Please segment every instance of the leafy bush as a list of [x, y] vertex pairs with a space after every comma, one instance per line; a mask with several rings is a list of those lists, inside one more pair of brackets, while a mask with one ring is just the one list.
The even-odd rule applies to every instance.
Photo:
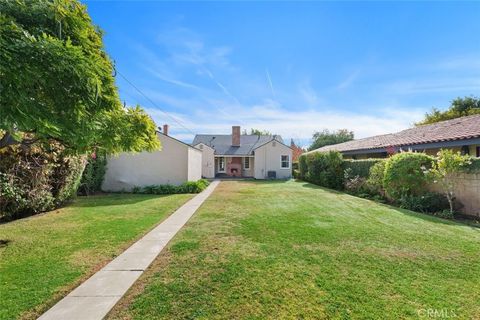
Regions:
[[353, 160], [347, 159], [343, 161], [343, 169], [345, 170], [349, 169], [352, 171], [350, 171], [353, 176], [357, 176], [364, 178], [368, 178], [369, 176], [370, 170], [374, 165], [378, 163], [382, 163], [386, 161], [385, 159], [373, 159], [357, 160]]
[[385, 172], [385, 167], [386, 161], [380, 161], [376, 163], [371, 167], [370, 166], [369, 175], [367, 181], [367, 183], [369, 187], [372, 192], [379, 195], [383, 197], [385, 195], [385, 191], [383, 187], [383, 183]]
[[470, 161], [471, 163], [467, 165], [465, 165], [462, 169], [463, 172], [470, 173], [476, 173], [480, 172], [480, 158], [471, 158]]
[[448, 201], [449, 201], [450, 213], [453, 214], [454, 208], [455, 190], [458, 183], [457, 174], [461, 172], [465, 167], [471, 165], [471, 157], [468, 155], [463, 155], [448, 149], [442, 150], [438, 153], [438, 157], [434, 167], [432, 170], [432, 175], [436, 178], [435, 182], [440, 184], [447, 197]]
[[299, 172], [299, 163], [297, 162], [293, 162], [292, 165], [292, 175], [295, 179], [299, 178], [300, 173]]
[[103, 182], [106, 171], [106, 166], [107, 162], [105, 154], [101, 154], [95, 153], [89, 158], [81, 179], [80, 186], [78, 190], [78, 194], [87, 195], [102, 191], [101, 190], [101, 186]]
[[[327, 152], [315, 152], [306, 155], [306, 170], [302, 175], [305, 180], [318, 185], [325, 187], [339, 190], [343, 188], [343, 179], [342, 156], [339, 152], [333, 151]], [[302, 162], [300, 160], [300, 167], [304, 170]]]
[[298, 178], [301, 179], [305, 179], [307, 174], [308, 169], [307, 162], [307, 154], [304, 154], [299, 157], [299, 161], [298, 165], [299, 169], [298, 168], [299, 172]]
[[432, 192], [428, 192], [422, 195], [415, 195], [411, 194], [402, 196], [399, 201], [399, 204], [401, 208], [424, 213], [438, 213], [442, 212], [449, 207], [449, 202], [445, 195], [438, 193]]
[[55, 142], [48, 145], [34, 145], [27, 147], [11, 147], [2, 152], [0, 164], [0, 214], [10, 219], [45, 211], [51, 210], [63, 204], [70, 199], [75, 196], [78, 185], [85, 163], [82, 157], [69, 156], [64, 154], [64, 149]]
[[192, 181], [186, 182], [179, 186], [169, 185], [152, 185], [141, 187], [136, 186], [132, 189], [132, 193], [153, 194], [163, 194], [161, 195], [170, 194], [193, 193], [199, 193], [205, 189], [209, 185], [208, 181], [204, 179], [199, 180], [194, 182]]
[[403, 197], [409, 195], [420, 195], [424, 192], [427, 182], [430, 180], [429, 171], [434, 164], [434, 158], [423, 153], [402, 152], [394, 155], [388, 159], [385, 165], [385, 173], [383, 181], [383, 185], [388, 196], [389, 196], [394, 200], [399, 200]]
[[368, 187], [365, 178], [358, 175], [354, 175], [352, 170], [351, 168], [347, 168], [344, 172], [344, 188], [347, 192], [352, 194], [357, 195], [368, 193]]

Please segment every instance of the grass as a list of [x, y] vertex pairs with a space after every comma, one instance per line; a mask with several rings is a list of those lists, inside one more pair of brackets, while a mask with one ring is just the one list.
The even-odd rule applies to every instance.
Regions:
[[109, 315], [110, 319], [406, 319], [429, 318], [433, 315], [461, 319], [479, 318], [480, 312], [480, 229], [469, 226], [384, 205], [299, 182], [232, 182], [221, 182], [213, 194]]
[[0, 225], [0, 319], [35, 318], [72, 289], [128, 247], [131, 243], [157, 224], [185, 202], [193, 195], [171, 195], [167, 196], [118, 194], [78, 198], [71, 206], [44, 214]]

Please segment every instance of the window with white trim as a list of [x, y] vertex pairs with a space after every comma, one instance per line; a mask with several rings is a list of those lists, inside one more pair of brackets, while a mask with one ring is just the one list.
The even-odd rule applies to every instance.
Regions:
[[285, 169], [289, 169], [290, 167], [290, 159], [289, 155], [281, 155], [281, 168]]
[[244, 160], [244, 168], [245, 170], [249, 170], [250, 168], [250, 159], [249, 157], [245, 157]]

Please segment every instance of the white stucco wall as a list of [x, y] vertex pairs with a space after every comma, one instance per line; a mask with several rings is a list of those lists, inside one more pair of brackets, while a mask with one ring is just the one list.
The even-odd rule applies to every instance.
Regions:
[[194, 146], [202, 151], [202, 176], [205, 178], [214, 178], [215, 176], [215, 164], [214, 149], [202, 143], [200, 143]]
[[[276, 171], [276, 179], [287, 179], [291, 178], [292, 169], [291, 168], [292, 150], [288, 146], [284, 145], [277, 141], [270, 141], [270, 142], [254, 150], [255, 154], [254, 166], [255, 176], [253, 176], [257, 179], [266, 179], [268, 171]], [[290, 159], [290, 168], [286, 169], [281, 167], [281, 155], [289, 155]]]
[[203, 151], [192, 148], [188, 148], [188, 181], [196, 181], [202, 178], [202, 152]]
[[[189, 164], [189, 156], [188, 151], [191, 147], [173, 138], [161, 134], [157, 134], [163, 148], [159, 151], [151, 152], [143, 152], [134, 154], [130, 153], [122, 153], [116, 156], [112, 156], [107, 159], [107, 167], [104, 181], [102, 185], [102, 190], [107, 191], [130, 191], [135, 186], [139, 186], [167, 184], [178, 185], [186, 182], [189, 178], [189, 166], [192, 166], [192, 179], [195, 175], [194, 164]], [[198, 166], [201, 166], [201, 160], [197, 156]], [[202, 154], [198, 150], [197, 154]]]
[[255, 160], [255, 158], [253, 157], [249, 157], [250, 161], [250, 169], [244, 169], [244, 163], [245, 159], [243, 157], [242, 160], [242, 176], [247, 177], [254, 177], [255, 173], [254, 171], [255, 165], [254, 166]]

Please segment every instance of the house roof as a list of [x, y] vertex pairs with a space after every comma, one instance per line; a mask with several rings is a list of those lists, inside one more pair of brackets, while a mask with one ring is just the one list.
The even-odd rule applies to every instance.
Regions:
[[354, 140], [334, 145], [327, 146], [311, 151], [312, 152], [320, 151], [321, 152], [333, 150], [343, 152], [352, 151], [394, 147], [410, 146], [424, 144], [478, 138], [480, 137], [480, 114], [473, 115], [416, 127], [395, 133], [375, 136], [362, 139]]
[[240, 135], [240, 146], [238, 147], [232, 146], [232, 135], [218, 135], [204, 134], [200, 134], [195, 136], [192, 145], [196, 145], [202, 143], [213, 148], [216, 155], [251, 155], [253, 150], [273, 140], [276, 140], [283, 144], [283, 139], [279, 135], [274, 136], [268, 135]]

